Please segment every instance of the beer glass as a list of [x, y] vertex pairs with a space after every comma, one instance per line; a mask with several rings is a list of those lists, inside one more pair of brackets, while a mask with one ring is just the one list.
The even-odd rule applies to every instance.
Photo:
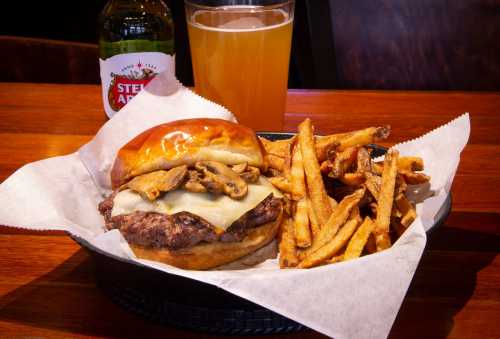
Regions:
[[235, 0], [207, 1], [185, 0], [185, 6], [196, 93], [226, 107], [235, 114], [240, 123], [258, 130], [282, 131], [286, 100], [294, 9], [294, 1], [286, 0]]

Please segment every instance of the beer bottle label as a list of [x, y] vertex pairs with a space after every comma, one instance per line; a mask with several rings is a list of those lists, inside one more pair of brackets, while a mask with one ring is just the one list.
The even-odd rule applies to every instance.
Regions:
[[110, 118], [124, 106], [138, 93], [158, 74], [164, 71], [168, 72], [173, 75], [175, 74], [175, 65], [173, 56], [159, 52], [143, 52], [139, 53], [133, 53], [121, 54], [113, 56], [104, 60], [100, 58], [100, 70], [102, 86], [102, 91], [104, 107], [107, 115]]

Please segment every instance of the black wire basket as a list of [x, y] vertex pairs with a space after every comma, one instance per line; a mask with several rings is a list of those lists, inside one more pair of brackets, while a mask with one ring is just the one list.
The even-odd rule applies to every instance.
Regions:
[[[74, 240], [88, 250], [94, 260], [97, 283], [104, 292], [115, 302], [122, 307], [152, 321], [181, 328], [217, 334], [234, 335], [259, 335], [295, 332], [307, 329], [305, 326], [265, 308], [210, 284], [156, 270], [130, 260], [121, 258], [102, 251], [83, 239], [73, 236]], [[439, 225], [445, 220], [451, 209], [451, 196], [449, 196], [445, 204], [439, 213], [433, 228]], [[294, 135], [289, 133], [257, 133], [271, 140], [285, 139]], [[385, 148], [375, 145], [371, 145], [373, 158], [382, 155], [386, 152]]]

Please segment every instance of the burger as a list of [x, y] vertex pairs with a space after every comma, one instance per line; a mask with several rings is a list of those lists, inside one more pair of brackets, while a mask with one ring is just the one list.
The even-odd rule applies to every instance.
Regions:
[[218, 119], [191, 119], [176, 121], [156, 126], [137, 136], [119, 150], [111, 172], [112, 193], [97, 207], [103, 216], [107, 230], [119, 229], [137, 257], [169, 264], [180, 268], [200, 270], [213, 268], [236, 261], [253, 253], [271, 242], [277, 234], [282, 218], [284, 202], [280, 192], [271, 185], [263, 174], [267, 169], [265, 151], [260, 141], [251, 129], [241, 125]]

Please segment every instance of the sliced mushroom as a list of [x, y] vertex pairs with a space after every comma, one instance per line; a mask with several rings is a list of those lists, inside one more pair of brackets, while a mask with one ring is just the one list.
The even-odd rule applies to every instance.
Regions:
[[189, 170], [188, 173], [188, 179], [185, 183], [183, 187], [185, 189], [188, 191], [196, 193], [200, 193], [207, 192], [207, 188], [201, 183], [202, 177], [201, 179], [201, 175], [198, 171], [194, 170]]
[[224, 188], [224, 184], [216, 179], [214, 175], [210, 175], [208, 176], [207, 176], [201, 180], [201, 184], [205, 189], [207, 191], [213, 194], [218, 195], [225, 193]]
[[260, 175], [260, 171], [259, 168], [251, 166], [248, 166], [245, 172], [240, 173], [240, 176], [245, 182], [250, 183], [256, 183], [258, 180]]
[[202, 184], [210, 190], [204, 183], [204, 181], [211, 184], [216, 183], [222, 184], [223, 192], [234, 199], [241, 199], [247, 195], [248, 187], [245, 181], [240, 176], [227, 166], [221, 163], [214, 161], [200, 161], [195, 164], [195, 168], [203, 173], [205, 177], [202, 179]]
[[205, 176], [201, 171], [195, 170], [189, 170], [188, 175], [188, 179], [184, 185], [184, 188], [189, 191], [196, 193], [200, 193], [209, 192], [218, 195], [224, 193], [223, 189], [223, 185], [220, 183], [215, 181], [212, 176]]
[[281, 172], [275, 169], [269, 167], [265, 173], [264, 174], [268, 177], [274, 177], [281, 176], [282, 174]]
[[168, 192], [177, 189], [184, 181], [188, 171], [186, 166], [178, 166], [167, 171], [161, 170], [156, 171], [138, 176], [134, 178], [124, 186], [139, 193], [142, 197], [152, 201], [156, 199], [160, 194], [162, 192]]
[[202, 193], [207, 192], [207, 188], [200, 183], [201, 182], [195, 182], [190, 181], [186, 182], [183, 188], [184, 188], [188, 191], [195, 193]]
[[244, 163], [238, 164], [231, 167], [231, 168], [235, 173], [240, 174], [241, 174], [247, 170], [248, 165], [245, 161]]

